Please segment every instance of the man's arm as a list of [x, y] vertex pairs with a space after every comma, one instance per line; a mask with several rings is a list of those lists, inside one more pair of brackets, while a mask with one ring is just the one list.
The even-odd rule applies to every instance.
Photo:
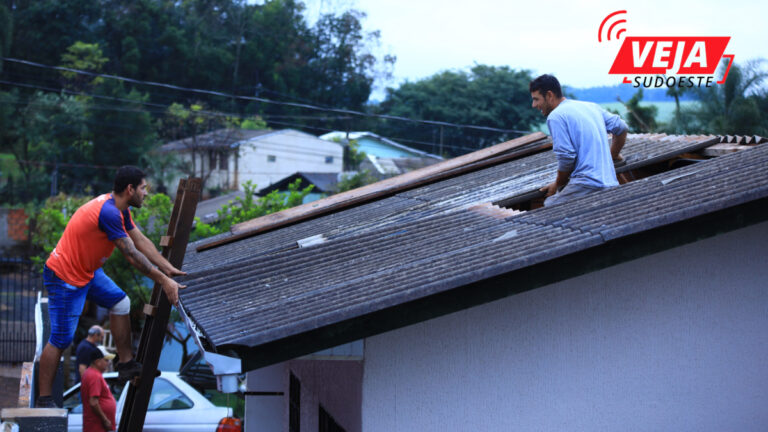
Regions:
[[613, 137], [610, 152], [611, 150], [611, 155], [614, 161], [618, 161], [622, 160], [620, 153], [623, 148], [625, 144], [628, 132], [626, 130], [618, 135], [614, 135]]
[[82, 364], [78, 364], [78, 368], [81, 379], [87, 369], [88, 366], [84, 364], [80, 363]]
[[88, 401], [89, 405], [93, 411], [101, 420], [102, 424], [105, 428], [105, 429], [110, 431], [113, 430], [111, 422], [101, 408], [99, 404], [99, 396], [90, 396]]
[[627, 124], [623, 121], [619, 115], [607, 112], [606, 110], [602, 110], [603, 119], [605, 123], [606, 131], [611, 133], [613, 137], [612, 143], [610, 148], [612, 159], [616, 162], [623, 160], [620, 153], [626, 141], [628, 130]]
[[553, 150], [558, 162], [558, 168], [556, 180], [544, 187], [540, 188], [540, 191], [545, 192], [547, 197], [555, 194], [557, 190], [567, 184], [575, 167], [576, 157], [577, 152], [566, 129], [562, 119], [550, 116], [547, 121], [547, 125], [550, 130], [553, 142]]
[[151, 240], [148, 239], [140, 230], [137, 226], [127, 232], [134, 243], [136, 248], [165, 274], [171, 277], [185, 275], [187, 274], [177, 269], [164, 258], [157, 250]]
[[558, 170], [556, 181], [540, 189], [540, 191], [545, 192], [547, 197], [554, 195], [557, 191], [560, 188], [568, 183], [572, 171], [564, 171]]
[[131, 238], [129, 237], [118, 238], [114, 241], [116, 245], [121, 251], [130, 264], [142, 273], [160, 285], [171, 303], [175, 305], [178, 303], [178, 289], [186, 287], [180, 285], [175, 281], [167, 276], [151, 264], [147, 257], [137, 250]]

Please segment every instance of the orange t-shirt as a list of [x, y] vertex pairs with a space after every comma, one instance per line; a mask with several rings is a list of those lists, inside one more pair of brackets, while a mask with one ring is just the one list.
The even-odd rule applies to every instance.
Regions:
[[93, 279], [95, 271], [100, 268], [112, 253], [115, 247], [114, 240], [128, 236], [127, 232], [133, 229], [134, 225], [128, 209], [121, 211], [116, 207], [113, 194], [104, 194], [90, 201], [79, 208], [73, 215], [68, 223], [60, 240], [45, 264], [61, 279], [69, 284], [79, 287], [85, 286]]

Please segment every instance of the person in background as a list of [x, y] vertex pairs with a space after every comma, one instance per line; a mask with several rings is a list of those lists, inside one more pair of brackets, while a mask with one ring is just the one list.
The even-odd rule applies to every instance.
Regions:
[[99, 346], [92, 354], [90, 365], [83, 373], [80, 391], [83, 404], [83, 432], [102, 432], [115, 430], [116, 401], [103, 376], [104, 372], [115, 355], [108, 352], [103, 346]]
[[81, 382], [82, 375], [89, 366], [95, 352], [99, 350], [98, 345], [102, 343], [104, 338], [104, 329], [97, 325], [94, 325], [88, 330], [87, 337], [79, 343], [76, 349], [76, 378], [75, 382]]

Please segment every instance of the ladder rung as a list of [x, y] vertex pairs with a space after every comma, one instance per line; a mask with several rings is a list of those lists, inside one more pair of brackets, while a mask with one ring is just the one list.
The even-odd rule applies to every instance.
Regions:
[[143, 311], [143, 313], [147, 316], [153, 316], [155, 315], [158, 307], [150, 304], [144, 304]]

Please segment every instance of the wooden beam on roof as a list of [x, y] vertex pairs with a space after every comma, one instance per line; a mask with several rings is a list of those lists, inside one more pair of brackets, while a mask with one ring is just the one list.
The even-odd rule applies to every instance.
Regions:
[[270, 230], [367, 202], [440, 180], [547, 149], [551, 147], [551, 143], [543, 143], [539, 146], [528, 149], [514, 150], [547, 138], [544, 133], [537, 132], [477, 151], [355, 189], [341, 193], [316, 201], [267, 215], [235, 225], [231, 228], [232, 236], [199, 246], [197, 252], [209, 249]]
[[752, 146], [728, 143], [719, 143], [703, 149], [701, 153], [705, 156], [713, 157], [722, 156], [731, 153], [752, 148]]

